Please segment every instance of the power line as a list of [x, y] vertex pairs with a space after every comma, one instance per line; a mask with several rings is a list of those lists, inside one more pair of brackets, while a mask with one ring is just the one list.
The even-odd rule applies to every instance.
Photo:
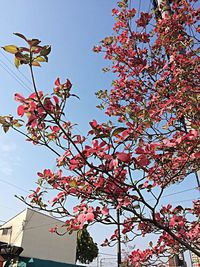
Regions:
[[[25, 78], [27, 82], [28, 81], [32, 87], [32, 83], [31, 80], [26, 77], [23, 73], [23, 72], [20, 71], [18, 67], [17, 70], [24, 78], [24, 80]], [[13, 66], [13, 62], [11, 62], [11, 60], [0, 50], [1, 55]]]
[[163, 198], [174, 195], [180, 194], [186, 192], [191, 191], [198, 188], [194, 187], [193, 188], [187, 189], [173, 193], [165, 195], [163, 195], [163, 197], [161, 198]]
[[[191, 191], [198, 188], [194, 187], [193, 187], [188, 189], [187, 189], [173, 193], [165, 195], [162, 196], [161, 199], [167, 197], [176, 195], [187, 192]], [[157, 200], [155, 198], [151, 198], [146, 201], [150, 201]]]
[[[194, 199], [193, 197], [192, 199], [188, 199], [180, 201], [175, 201], [171, 202], [172, 204], [179, 203], [187, 202], [195, 200]], [[197, 198], [197, 200], [200, 200], [200, 198]]]
[[28, 86], [27, 86], [23, 80], [7, 65], [1, 58], [0, 60], [1, 64], [3, 64], [2, 69], [3, 67], [5, 71], [6, 70], [8, 74], [12, 76], [15, 80], [27, 90], [30, 90], [28, 91], [32, 92], [32, 89]]
[[29, 193], [29, 191], [25, 189], [23, 189], [23, 188], [18, 186], [14, 184], [9, 182], [2, 179], [0, 179], [0, 182], [2, 182], [11, 186], [18, 189], [19, 190], [23, 191], [24, 192]]
[[[191, 191], [197, 188], [195, 187], [187, 189], [184, 190], [169, 194], [165, 195], [162, 196], [162, 198], [168, 197], [171, 196], [176, 195], [187, 192]], [[29, 193], [29, 191], [12, 183], [9, 182], [2, 179], [0, 179], [0, 182], [2, 182], [9, 185], [10, 186], [11, 186], [18, 189], [19, 190], [23, 191], [24, 192]], [[146, 200], [149, 201], [155, 200], [156, 199], [151, 198], [153, 199]], [[187, 200], [183, 200], [186, 201], [195, 200], [193, 199], [189, 199]], [[170, 202], [172, 203], [176, 203], [177, 201], [175, 202]], [[182, 202], [181, 200], [180, 202]]]
[[0, 66], [13, 78], [26, 90], [30, 92], [32, 92], [31, 88], [29, 86], [25, 85], [24, 81], [19, 77], [16, 74], [7, 64], [0, 59]]
[[13, 78], [22, 86], [23, 86], [25, 89], [24, 84], [23, 84], [15, 77], [16, 76], [11, 73], [13, 72], [11, 72], [7, 69], [6, 68], [2, 63], [1, 59], [0, 62], [0, 66]]
[[[26, 228], [25, 227], [21, 230], [19, 231], [16, 239], [15, 240], [17, 239], [20, 233], [24, 230], [24, 231], [29, 230], [40, 228], [46, 226], [54, 225], [55, 224], [53, 221], [52, 223], [42, 224], [37, 226]], [[177, 201], [171, 202], [172, 204], [176, 203], [180, 203], [185, 202], [192, 201], [195, 199], [185, 199], [187, 200]], [[115, 256], [114, 254], [104, 253], [100, 253], [98, 254], [109, 256]], [[34, 209], [33, 212], [29, 219], [26, 222], [26, 226], [28, 223], [31, 219], [34, 214]], [[1, 220], [0, 221], [5, 223], [7, 221]], [[199, 200], [200, 198], [196, 198]]]
[[[46, 226], [54, 225], [54, 222], [46, 224], [42, 224], [37, 226], [26, 228], [23, 229], [25, 230], [30, 230], [40, 228]], [[185, 199], [187, 200], [177, 201], [171, 202], [172, 204], [175, 203], [179, 203], [191, 201], [195, 200], [193, 199]], [[110, 256], [114, 256], [116, 255], [105, 253], [100, 253], [98, 254]], [[62, 223], [61, 221], [60, 223]], [[29, 220], [30, 222], [30, 219]]]
[[[169, 194], [165, 195], [162, 196], [161, 199], [164, 198], [175, 195], [190, 191], [191, 191], [198, 188], [194, 187], [192, 188], [186, 189], [184, 190]], [[150, 198], [152, 199], [148, 199], [147, 201], [152, 201], [157, 199], [154, 198]]]

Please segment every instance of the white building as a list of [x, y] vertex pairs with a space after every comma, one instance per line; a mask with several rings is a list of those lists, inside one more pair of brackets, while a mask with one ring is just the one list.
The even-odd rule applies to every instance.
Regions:
[[29, 258], [33, 258], [41, 260], [50, 261], [61, 263], [75, 264], [76, 250], [76, 232], [70, 235], [66, 234], [62, 236], [50, 232], [49, 229], [56, 226], [61, 227], [63, 224], [63, 222], [49, 216], [33, 210], [28, 208], [17, 215], [1, 226], [0, 231], [0, 242], [4, 242], [14, 246], [21, 247], [24, 249], [20, 256], [21, 257], [31, 259]]

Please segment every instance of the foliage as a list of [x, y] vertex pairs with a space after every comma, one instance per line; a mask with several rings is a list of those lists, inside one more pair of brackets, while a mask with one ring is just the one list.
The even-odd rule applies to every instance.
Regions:
[[87, 264], [91, 263], [98, 255], [98, 247], [96, 243], [94, 243], [93, 239], [90, 235], [86, 228], [84, 226], [84, 228], [78, 231], [77, 240], [77, 244], [76, 259], [82, 263]]
[[[138, 28], [134, 31], [131, 24], [137, 12], [133, 7], [130, 11], [126, 0], [118, 2], [118, 8], [113, 9], [113, 14], [116, 18], [113, 36], [106, 37], [100, 44], [94, 47], [94, 51], [104, 53], [106, 59], [112, 62], [111, 71], [117, 75], [110, 90], [96, 92], [102, 102], [99, 106], [110, 117], [110, 121], [100, 124], [95, 119], [90, 122], [91, 128], [86, 137], [74, 133], [74, 125], [65, 119], [65, 106], [68, 99], [75, 95], [71, 94], [72, 85], [68, 78], [64, 84], [57, 78], [51, 95], [38, 91], [34, 80], [33, 66], [38, 66], [41, 58], [46, 60], [51, 48], [47, 46], [39, 46], [39, 40], [29, 40], [20, 34], [16, 34], [28, 43], [28, 48], [20, 48], [6, 45], [3, 49], [15, 55], [18, 64], [28, 64], [32, 75], [34, 93], [27, 97], [15, 93], [15, 100], [19, 102], [18, 115], [24, 119], [17, 119], [12, 116], [2, 116], [0, 121], [6, 133], [10, 127], [26, 136], [27, 140], [36, 145], [43, 145], [56, 154], [57, 172], [46, 169], [38, 173], [38, 188], [29, 196], [31, 205], [57, 213], [66, 218], [66, 231], [82, 230], [87, 225], [97, 222], [116, 226], [116, 230], [111, 237], [105, 240], [104, 246], [117, 241], [119, 235], [117, 225], [115, 210], [121, 209], [120, 223], [125, 243], [140, 236], [144, 237], [152, 233], [158, 236], [157, 241], [149, 242], [149, 248], [144, 250], [134, 249], [130, 254], [128, 260], [132, 266], [156, 266], [171, 254], [178, 254], [188, 249], [200, 257], [200, 247], [199, 200], [193, 201], [193, 207], [173, 206], [169, 204], [165, 206], [160, 205], [161, 199], [166, 189], [186, 179], [187, 175], [198, 170], [200, 154], [199, 122], [199, 35], [200, 29], [198, 23], [200, 15], [200, 10], [195, 8], [195, 1], [173, 1], [171, 8], [172, 12], [155, 21], [152, 13], [141, 12], [136, 22]], [[55, 196], [51, 201], [51, 205], [43, 202], [43, 197], [46, 193], [45, 189], [47, 185], [55, 189]], [[67, 200], [75, 196], [79, 202], [71, 211], [67, 205]], [[154, 199], [149, 202], [149, 197]]]

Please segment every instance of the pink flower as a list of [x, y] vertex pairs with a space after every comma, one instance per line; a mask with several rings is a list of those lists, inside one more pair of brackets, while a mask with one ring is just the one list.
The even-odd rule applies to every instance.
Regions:
[[106, 216], [109, 214], [109, 209], [107, 207], [103, 207], [101, 211], [102, 214]]

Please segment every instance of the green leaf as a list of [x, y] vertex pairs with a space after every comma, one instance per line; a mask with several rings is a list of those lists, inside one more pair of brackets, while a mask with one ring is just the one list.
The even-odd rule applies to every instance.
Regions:
[[38, 56], [40, 57], [36, 57], [34, 60], [34, 61], [41, 62], [46, 62], [46, 59], [44, 57]]
[[42, 47], [43, 46], [32, 46], [30, 50], [32, 51], [30, 52], [36, 53], [40, 53], [37, 51], [41, 51]]
[[32, 61], [31, 65], [33, 66], [37, 66], [40, 67], [42, 65], [38, 64], [40, 63], [36, 61]]
[[18, 51], [19, 50], [17, 46], [13, 45], [8, 45], [3, 47], [2, 47], [5, 51], [12, 54], [16, 54]]
[[5, 118], [2, 116], [0, 116], [0, 124], [4, 124], [5, 122]]
[[120, 133], [124, 131], [125, 130], [127, 129], [124, 127], [118, 127], [120, 128], [116, 128], [113, 132], [112, 135], [115, 136]]
[[47, 137], [49, 141], [53, 140], [54, 138], [52, 134], [48, 134]]
[[77, 182], [74, 180], [73, 180], [69, 182], [70, 187], [74, 188], [77, 187]]
[[26, 60], [27, 58], [27, 56], [19, 52], [18, 51], [15, 55], [15, 57], [19, 60]]
[[149, 243], [150, 248], [151, 247], [153, 247], [153, 242], [151, 240]]
[[39, 178], [37, 182], [38, 185], [41, 186], [43, 182], [43, 179]]
[[13, 125], [18, 128], [24, 125], [22, 124], [21, 124], [18, 122], [17, 122]]
[[19, 67], [21, 64], [20, 65], [20, 60], [19, 59], [15, 57], [14, 62], [15, 65], [18, 69]]
[[108, 134], [98, 134], [100, 135], [96, 135], [93, 139], [94, 140], [100, 138], [109, 138], [111, 136]]
[[41, 52], [40, 51], [40, 56], [47, 56], [51, 51], [51, 46], [44, 46]]

